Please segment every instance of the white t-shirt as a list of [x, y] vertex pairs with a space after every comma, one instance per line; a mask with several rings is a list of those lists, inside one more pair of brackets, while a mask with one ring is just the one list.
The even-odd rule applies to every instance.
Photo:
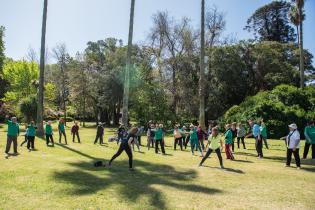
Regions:
[[300, 134], [298, 130], [294, 130], [296, 131], [290, 131], [286, 139], [287, 145], [287, 146], [289, 149], [293, 149], [294, 147], [296, 148], [300, 148]]

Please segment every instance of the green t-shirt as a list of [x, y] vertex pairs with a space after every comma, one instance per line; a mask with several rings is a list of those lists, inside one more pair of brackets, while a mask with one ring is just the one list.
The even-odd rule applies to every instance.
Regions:
[[266, 126], [260, 126], [260, 129], [261, 135], [263, 138], [267, 138], [267, 130]]
[[304, 133], [306, 137], [306, 141], [311, 144], [315, 144], [315, 126], [309, 126], [305, 127]]
[[58, 130], [62, 132], [66, 131], [65, 130], [65, 126], [64, 123], [59, 123], [58, 126]]
[[20, 124], [16, 123], [11, 122], [13, 121], [7, 120], [7, 122], [6, 122], [8, 126], [7, 135], [8, 136], [13, 136], [15, 137], [19, 135], [19, 125]]
[[162, 140], [163, 138], [163, 132], [162, 128], [157, 128], [159, 129], [154, 129], [155, 133], [154, 139], [157, 140]]
[[198, 138], [196, 128], [193, 128], [190, 132], [190, 140], [198, 140]]
[[209, 138], [208, 143], [209, 141], [209, 148], [213, 150], [215, 150], [219, 148], [220, 146], [219, 141], [220, 143], [220, 139], [221, 139], [219, 135], [218, 135], [215, 137], [211, 135]]
[[45, 129], [45, 134], [48, 135], [52, 135], [52, 126], [48, 124], [46, 124]]
[[231, 130], [230, 129], [226, 131], [224, 135], [225, 137], [225, 144], [232, 144], [233, 140], [233, 136]]
[[30, 125], [28, 125], [28, 136], [33, 137], [35, 136], [37, 127]]

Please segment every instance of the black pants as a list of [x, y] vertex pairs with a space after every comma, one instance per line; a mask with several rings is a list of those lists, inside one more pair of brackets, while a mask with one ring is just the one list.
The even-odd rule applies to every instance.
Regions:
[[141, 141], [141, 136], [142, 135], [138, 136], [138, 141], [140, 146], [142, 146]]
[[[204, 140], [202, 139], [199, 140], [198, 138], [199, 145], [201, 149], [202, 148], [203, 151], [204, 149]], [[197, 152], [197, 147], [196, 150]]]
[[233, 137], [232, 142], [232, 152], [234, 152], [234, 147], [235, 137]]
[[103, 144], [103, 135], [100, 135], [98, 133], [95, 139], [94, 143], [95, 145], [98, 141], [99, 138], [100, 140], [100, 144]]
[[237, 141], [238, 149], [240, 148], [240, 140], [242, 142], [244, 150], [245, 149], [246, 149], [244, 138], [245, 137], [237, 137]]
[[27, 148], [30, 149], [30, 148], [34, 149], [34, 146], [35, 136], [28, 136]]
[[72, 133], [73, 137], [73, 143], [75, 140], [75, 135], [77, 137], [78, 141], [78, 143], [80, 143], [80, 139], [79, 134], [77, 131], [76, 133]]
[[158, 149], [159, 145], [158, 147], [159, 143], [161, 146], [162, 153], [165, 154], [164, 141], [161, 139], [156, 139], [155, 142], [155, 153], [158, 153]]
[[20, 146], [22, 146], [26, 143], [28, 142], [28, 137], [26, 135], [25, 138], [23, 142], [22, 142]]
[[11, 146], [12, 142], [13, 144], [14, 153], [17, 153], [17, 136], [7, 136], [7, 141], [6, 148], [5, 152], [8, 153], [9, 153]]
[[293, 153], [296, 163], [297, 167], [300, 167], [300, 162], [299, 149], [296, 149], [294, 152], [293, 149], [287, 149], [287, 161], [286, 165], [289, 166], [290, 166], [291, 161], [292, 157], [292, 153]]
[[258, 137], [255, 137], [256, 142], [255, 143], [257, 153], [258, 157], [263, 157], [263, 152], [262, 148], [263, 144], [263, 140], [261, 138], [259, 141]]
[[117, 152], [111, 159], [109, 163], [109, 164], [113, 163], [111, 162], [115, 160], [113, 159], [115, 159], [119, 156], [120, 156], [123, 151], [125, 151], [127, 153], [129, 160], [129, 168], [132, 168], [132, 162], [133, 158], [131, 149], [128, 144], [129, 143], [121, 143], [119, 148]]
[[269, 149], [267, 141], [267, 138], [263, 137], [262, 138], [262, 139], [264, 142], [266, 148]]
[[[213, 151], [213, 150], [209, 148], [206, 153], [202, 160], [201, 160], [200, 164], [201, 166], [204, 162], [210, 155]], [[220, 162], [220, 166], [223, 166], [223, 162], [221, 154], [220, 148], [217, 148], [215, 151], [217, 155]]]
[[46, 143], [48, 147], [50, 140], [53, 146], [54, 144], [53, 136], [51, 135], [46, 134]]
[[184, 146], [186, 150], [189, 140], [190, 140], [190, 137], [191, 136], [187, 135], [184, 141]]
[[312, 148], [312, 159], [315, 159], [315, 144], [313, 144], [305, 143], [304, 151], [303, 156], [304, 159], [306, 159], [309, 151], [310, 145]]
[[174, 142], [174, 150], [176, 150], [176, 147], [178, 143], [179, 145], [181, 150], [183, 150], [182, 139], [184, 138], [180, 137], [182, 138], [176, 138]]
[[65, 140], [65, 144], [67, 144], [67, 140], [65, 131], [59, 131], [59, 143], [61, 143], [61, 140], [63, 134]]

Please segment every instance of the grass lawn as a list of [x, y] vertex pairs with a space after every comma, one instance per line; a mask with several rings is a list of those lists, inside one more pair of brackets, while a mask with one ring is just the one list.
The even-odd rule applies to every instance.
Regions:
[[[157, 155], [143, 147], [143, 153], [134, 152], [134, 158], [135, 172], [128, 172], [127, 154], [123, 154], [115, 161], [110, 169], [93, 167], [93, 161], [98, 160], [104, 160], [108, 161], [117, 149], [116, 143], [108, 143], [104, 146], [94, 145], [95, 128], [80, 129], [82, 144], [72, 143], [69, 129], [67, 130], [69, 146], [57, 145], [53, 147], [46, 147], [45, 141], [37, 138], [35, 142], [36, 151], [29, 152], [25, 147], [18, 147], [20, 156], [5, 158], [4, 151], [6, 139], [5, 127], [0, 128], [0, 193], [0, 209], [7, 210], [28, 209], [26, 210], [43, 209], [140, 209], [146, 210], [153, 209], [267, 209], [315, 209], [315, 162], [310, 160], [302, 160], [302, 170], [296, 170], [294, 160], [291, 168], [284, 168], [285, 162], [285, 147], [283, 141], [269, 140], [270, 150], [264, 149], [265, 157], [262, 161], [257, 159], [252, 139], [246, 139], [248, 150], [236, 149], [236, 161], [228, 161], [224, 159], [225, 170], [218, 169], [219, 163], [215, 153], [205, 162], [204, 167], [197, 167], [201, 157], [191, 155], [190, 148], [185, 151], [172, 151], [172, 138], [167, 138], [166, 156]], [[108, 135], [113, 135], [113, 131], [106, 129], [106, 143]], [[19, 137], [20, 144], [24, 137]], [[147, 142], [144, 137], [141, 142]], [[56, 131], [54, 139], [57, 140]]]

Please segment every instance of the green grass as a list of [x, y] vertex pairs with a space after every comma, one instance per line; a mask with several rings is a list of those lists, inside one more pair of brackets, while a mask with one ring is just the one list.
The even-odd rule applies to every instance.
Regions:
[[[296, 170], [294, 161], [291, 168], [284, 168], [285, 154], [285, 147], [282, 141], [269, 141], [271, 149], [265, 151], [265, 159], [257, 160], [252, 139], [247, 139], [248, 150], [236, 149], [236, 161], [223, 160], [227, 170], [221, 170], [215, 153], [205, 162], [204, 167], [197, 167], [200, 160], [200, 156], [192, 156], [189, 151], [172, 151], [172, 138], [167, 138], [167, 156], [157, 155], [143, 147], [143, 153], [134, 152], [134, 158], [135, 172], [129, 172], [127, 157], [124, 153], [115, 161], [110, 169], [93, 167], [93, 161], [98, 160], [109, 160], [117, 149], [116, 143], [109, 143], [104, 146], [93, 145], [95, 130], [94, 128], [81, 129], [82, 144], [74, 143], [69, 139], [70, 145], [64, 146], [46, 147], [45, 142], [37, 138], [35, 144], [38, 151], [30, 152], [24, 147], [18, 147], [20, 155], [6, 159], [4, 153], [0, 160], [0, 209], [8, 210], [13, 209], [105, 209], [215, 209], [314, 209], [315, 193], [315, 164], [310, 160], [302, 161], [302, 170]], [[0, 131], [0, 151], [4, 152], [6, 133], [3, 127]], [[108, 136], [114, 133], [106, 128], [106, 143]], [[23, 141], [23, 137], [19, 137], [19, 142]], [[67, 133], [70, 138], [69, 128]], [[143, 143], [147, 140], [143, 138]]]

